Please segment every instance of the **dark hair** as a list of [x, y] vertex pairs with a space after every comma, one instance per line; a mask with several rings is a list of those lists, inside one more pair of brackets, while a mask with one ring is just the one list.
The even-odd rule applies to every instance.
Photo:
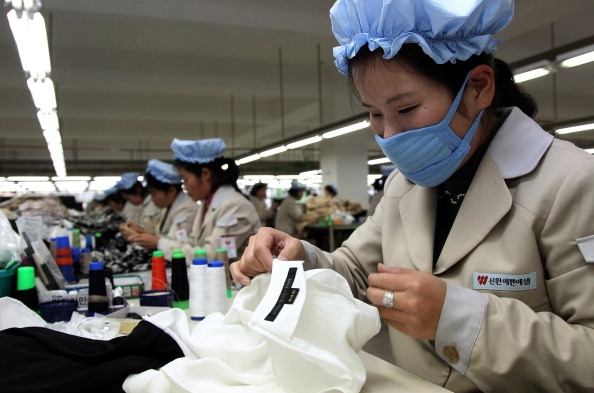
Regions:
[[373, 187], [376, 191], [380, 191], [383, 190], [386, 179], [387, 181], [387, 176], [383, 176], [381, 177], [376, 179], [372, 185]]
[[[522, 88], [514, 82], [512, 71], [506, 63], [490, 54], [473, 55], [467, 60], [454, 63], [447, 62], [443, 64], [437, 64], [434, 60], [424, 53], [418, 44], [404, 44], [395, 58], [410, 68], [409, 72], [418, 73], [427, 78], [448, 88], [454, 97], [459, 90], [468, 72], [480, 65], [487, 65], [493, 68], [495, 83], [495, 95], [490, 106], [493, 110], [503, 107], [516, 106], [531, 118], [537, 114], [537, 105], [532, 96], [524, 92]], [[349, 61], [349, 76], [352, 94], [359, 98], [357, 91], [354, 86], [352, 78], [354, 71], [359, 75], [365, 75], [368, 68], [372, 66], [372, 60], [383, 55], [382, 49], [372, 51], [365, 45], [359, 51], [355, 57]]]
[[144, 187], [140, 181], [136, 181], [131, 187], [126, 189], [120, 190], [119, 191], [120, 194], [137, 195], [139, 195], [143, 197], [143, 198], [147, 196], [148, 192], [145, 187]]
[[328, 192], [334, 196], [338, 195], [337, 194], [337, 190], [334, 186], [330, 185], [326, 185], [324, 189], [324, 190]]
[[149, 172], [145, 172], [144, 179], [146, 182], [146, 187], [150, 190], [152, 189], [160, 191], [167, 192], [172, 186], [176, 189], [178, 193], [182, 191], [182, 187], [181, 183], [177, 184], [166, 183], [159, 180]]
[[298, 194], [301, 191], [305, 191], [305, 189], [303, 188], [291, 188], [288, 190], [288, 194], [293, 197], [295, 198]]
[[213, 180], [211, 191], [212, 193], [222, 185], [230, 185], [234, 187], [236, 191], [241, 192], [236, 184], [239, 177], [239, 169], [234, 159], [225, 157], [219, 157], [212, 161], [207, 163], [192, 163], [176, 159], [174, 163], [176, 167], [182, 168], [200, 178], [203, 168], [209, 169], [211, 171]]
[[250, 191], [250, 193], [252, 196], [256, 196], [256, 193], [260, 190], [267, 187], [267, 184], [265, 183], [257, 183], [253, 185]]
[[118, 193], [116, 192], [117, 193], [110, 194], [105, 197], [104, 201], [108, 203], [111, 201], [112, 202], [119, 204], [123, 204], [126, 202], [124, 198]]

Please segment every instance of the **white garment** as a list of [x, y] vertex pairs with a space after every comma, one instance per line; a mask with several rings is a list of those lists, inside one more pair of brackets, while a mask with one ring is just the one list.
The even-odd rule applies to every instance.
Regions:
[[[366, 379], [366, 371], [357, 353], [368, 340], [380, 331], [380, 323], [378, 309], [354, 298], [344, 278], [332, 270], [322, 269], [303, 271], [302, 262], [275, 261], [272, 274], [259, 275], [238, 293], [229, 312], [224, 317], [221, 313], [210, 314], [190, 332], [187, 315], [179, 309], [172, 309], [155, 315], [148, 320], [163, 329], [177, 341], [186, 356], [168, 363], [159, 370], [150, 370], [128, 377], [122, 387], [129, 393], [184, 392], [247, 392], [251, 393], [312, 392], [359, 392]], [[293, 303], [287, 304], [280, 300], [283, 294]], [[293, 282], [286, 278], [294, 274]], [[273, 317], [272, 309], [279, 312]]]

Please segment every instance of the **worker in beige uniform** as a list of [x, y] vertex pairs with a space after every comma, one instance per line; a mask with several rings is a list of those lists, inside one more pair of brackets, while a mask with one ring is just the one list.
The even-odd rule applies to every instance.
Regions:
[[260, 218], [261, 224], [263, 226], [270, 226], [270, 224], [274, 219], [276, 211], [278, 204], [274, 201], [269, 209], [265, 201], [268, 184], [259, 182], [253, 185], [248, 196], [250, 200], [254, 206]]
[[333, 268], [348, 280], [354, 293], [376, 305], [387, 324], [396, 365], [454, 392], [594, 392], [594, 263], [594, 157], [571, 143], [555, 138], [532, 119], [537, 109], [535, 102], [516, 85], [508, 65], [492, 56], [498, 42], [492, 37], [509, 23], [513, 15], [513, 0], [338, 0], [330, 11], [332, 27], [339, 44], [334, 50], [336, 65], [349, 79], [369, 117], [378, 145], [397, 168], [385, 182], [384, 195], [373, 216], [369, 217], [338, 250], [329, 253], [270, 228], [263, 228], [250, 241], [242, 259], [231, 267], [235, 279], [246, 286], [255, 275], [271, 270], [273, 253], [283, 260], [303, 260], [307, 268]]
[[282, 201], [278, 207], [275, 219], [275, 228], [293, 236], [300, 236], [306, 224], [305, 206], [300, 201], [306, 189], [305, 185], [297, 181], [293, 181], [286, 197]]
[[191, 263], [195, 249], [205, 249], [209, 260], [215, 259], [216, 248], [226, 248], [230, 262], [241, 256], [249, 238], [260, 228], [260, 220], [254, 206], [239, 190], [237, 186], [239, 171], [234, 159], [222, 156], [226, 149], [224, 140], [217, 138], [198, 140], [181, 140], [174, 138], [171, 144], [174, 155], [174, 163], [182, 179], [185, 190], [194, 201], [200, 201], [200, 205], [190, 233], [187, 239], [171, 239], [161, 238], [158, 243], [158, 249], [163, 250], [168, 259], [174, 249], [183, 249], [187, 261]]
[[138, 179], [139, 174], [135, 172], [130, 172], [122, 175], [116, 185], [119, 195], [123, 197], [127, 202], [124, 208], [123, 214], [126, 218], [126, 222], [120, 225], [120, 231], [126, 240], [139, 230], [152, 233], [156, 233], [156, 227], [161, 218], [163, 210], [154, 204], [148, 191]]
[[128, 240], [137, 244], [149, 250], [156, 250], [160, 238], [172, 239], [183, 241], [188, 238], [190, 232], [198, 210], [198, 204], [194, 201], [183, 191], [181, 178], [175, 166], [169, 163], [151, 158], [148, 162], [144, 179], [153, 203], [164, 211], [159, 222], [156, 227], [156, 233], [141, 231], [129, 236]]

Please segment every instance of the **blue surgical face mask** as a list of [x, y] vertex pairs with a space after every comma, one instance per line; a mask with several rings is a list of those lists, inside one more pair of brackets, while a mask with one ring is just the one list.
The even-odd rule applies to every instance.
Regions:
[[462, 86], [443, 120], [437, 124], [427, 127], [407, 131], [385, 139], [377, 135], [375, 137], [378, 144], [383, 152], [405, 177], [417, 184], [422, 186], [431, 187], [441, 184], [451, 176], [460, 165], [470, 148], [470, 142], [477, 130], [483, 111], [481, 110], [463, 139], [457, 136], [452, 130], [449, 125], [460, 103], [470, 72], [469, 72]]

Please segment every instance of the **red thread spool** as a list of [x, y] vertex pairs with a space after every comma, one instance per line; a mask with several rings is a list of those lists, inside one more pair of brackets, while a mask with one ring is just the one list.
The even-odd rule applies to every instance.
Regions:
[[152, 259], [152, 277], [151, 290], [166, 290], [167, 286], [166, 265], [163, 251], [157, 250], [153, 252]]

